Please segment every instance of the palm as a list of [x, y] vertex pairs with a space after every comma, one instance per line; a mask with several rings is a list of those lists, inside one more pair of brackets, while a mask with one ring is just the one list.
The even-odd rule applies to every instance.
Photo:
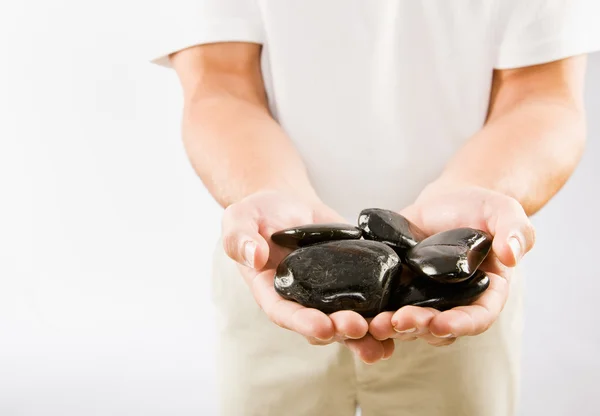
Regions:
[[[442, 312], [433, 309], [408, 306], [394, 312], [385, 312], [374, 318], [370, 325], [370, 332], [377, 339], [397, 338], [406, 339], [422, 338], [434, 345], [446, 345], [453, 342], [458, 336], [475, 335], [488, 329], [497, 318], [508, 298], [510, 278], [514, 264], [518, 261], [506, 243], [510, 233], [515, 231], [516, 224], [524, 223], [525, 230], [530, 230], [529, 223], [521, 207], [513, 200], [503, 195], [477, 188], [471, 188], [460, 191], [424, 198], [401, 212], [429, 235], [454, 228], [469, 227], [481, 229], [494, 236], [493, 251], [480, 268], [488, 274], [490, 281], [490, 286], [482, 296], [471, 305], [458, 307]], [[532, 236], [522, 237], [526, 242], [525, 247], [532, 245]]]
[[329, 208], [321, 204], [314, 204], [275, 193], [255, 194], [237, 204], [236, 211], [251, 212], [251, 216], [256, 219], [257, 247], [253, 268], [240, 264], [239, 268], [257, 303], [275, 324], [303, 335], [313, 344], [327, 344], [333, 342], [343, 342], [365, 361], [374, 362], [393, 353], [393, 342], [375, 340], [368, 332], [368, 323], [363, 317], [353, 311], [341, 311], [328, 315], [318, 310], [305, 307], [297, 303], [282, 298], [275, 290], [273, 284], [276, 266], [290, 251], [275, 245], [269, 237], [273, 232], [290, 227], [314, 223], [344, 222], [343, 218]]

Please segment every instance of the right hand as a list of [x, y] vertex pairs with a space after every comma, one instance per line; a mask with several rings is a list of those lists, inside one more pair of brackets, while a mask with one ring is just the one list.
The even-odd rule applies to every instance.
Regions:
[[377, 341], [368, 332], [368, 323], [364, 317], [353, 311], [340, 311], [328, 315], [316, 309], [305, 307], [295, 302], [283, 299], [275, 290], [273, 285], [276, 266], [290, 251], [274, 244], [270, 238], [272, 233], [290, 227], [315, 223], [346, 222], [341, 216], [319, 201], [299, 198], [275, 191], [263, 191], [249, 196], [227, 207], [224, 213], [222, 225], [223, 244], [226, 254], [239, 264], [239, 268], [257, 303], [273, 322], [281, 327], [295, 332], [305, 337], [309, 343], [316, 345], [324, 345], [336, 342], [342, 342], [363, 361], [367, 363], [373, 363], [390, 357], [394, 349], [393, 340]]

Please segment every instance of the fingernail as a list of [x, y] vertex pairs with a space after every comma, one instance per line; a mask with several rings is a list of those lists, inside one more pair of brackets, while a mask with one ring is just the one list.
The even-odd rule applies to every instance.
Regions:
[[389, 360], [391, 357], [391, 355], [387, 357], [382, 357], [381, 359], [384, 361]]
[[254, 268], [254, 259], [256, 248], [256, 243], [255, 243], [251, 241], [248, 241], [244, 243], [244, 254], [245, 262], [248, 267]]
[[517, 262], [521, 259], [522, 255], [522, 251], [521, 244], [519, 240], [516, 236], [513, 236], [509, 238], [508, 243], [510, 247], [514, 257]]
[[449, 338], [453, 337], [453, 334], [449, 333], [450, 334], [439, 335], [435, 335], [437, 334], [432, 333], [433, 336], [437, 338]]
[[314, 337], [318, 340], [322, 342], [328, 342], [332, 340], [334, 338], [332, 337], [331, 337], [327, 339], [320, 338], [318, 337]]
[[396, 332], [401, 334], [412, 333], [416, 331], [416, 328], [412, 328], [404, 330], [398, 330], [398, 329], [394, 327], [394, 329]]

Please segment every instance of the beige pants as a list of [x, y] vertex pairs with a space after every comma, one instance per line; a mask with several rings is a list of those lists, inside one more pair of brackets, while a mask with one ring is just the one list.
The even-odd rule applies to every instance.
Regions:
[[368, 365], [356, 360], [346, 348], [338, 344], [323, 347], [309, 345], [301, 336], [272, 324], [255, 303], [234, 262], [228, 258], [218, 244], [214, 257], [213, 272], [213, 296], [218, 315], [219, 347], [218, 366], [221, 415], [229, 416], [354, 416], [357, 405], [361, 408], [362, 416], [413, 415], [420, 416], [509, 416], [514, 414], [518, 397], [520, 348], [522, 328], [522, 285], [519, 276], [514, 277], [509, 301], [497, 322], [482, 335], [460, 339], [449, 347], [433, 347], [422, 341], [397, 342], [395, 352], [391, 359]]

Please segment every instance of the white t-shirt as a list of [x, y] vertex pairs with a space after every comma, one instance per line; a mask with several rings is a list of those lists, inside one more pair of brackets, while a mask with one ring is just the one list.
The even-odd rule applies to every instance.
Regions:
[[425, 185], [437, 177], [446, 163], [468, 138], [480, 129], [485, 121], [493, 70], [527, 66], [551, 61], [600, 49], [600, 0], [180, 0], [165, 3], [163, 31], [154, 62], [168, 66], [168, 54], [198, 44], [225, 41], [245, 41], [263, 44], [262, 67], [271, 110], [301, 153], [317, 191], [324, 201], [353, 222], [361, 209], [369, 207], [400, 209], [411, 203]]

